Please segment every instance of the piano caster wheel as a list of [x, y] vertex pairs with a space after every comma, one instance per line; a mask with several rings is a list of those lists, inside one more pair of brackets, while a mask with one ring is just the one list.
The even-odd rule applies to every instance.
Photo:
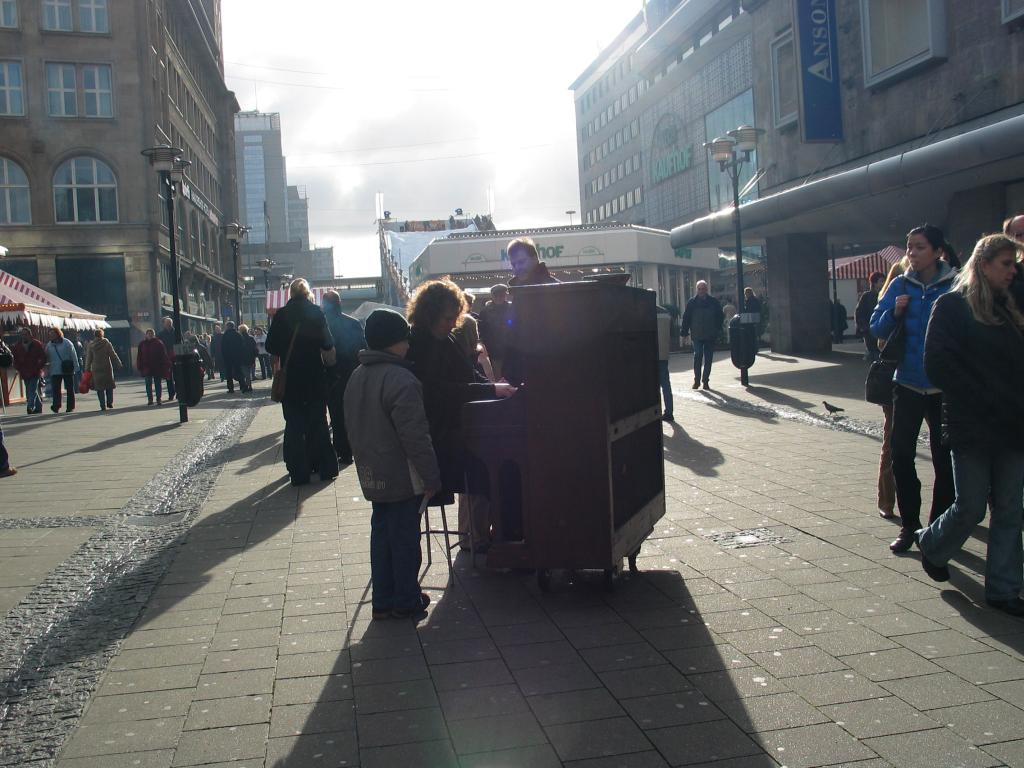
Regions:
[[551, 571], [547, 569], [537, 569], [537, 583], [540, 590], [545, 593], [549, 593], [551, 589]]
[[612, 568], [613, 569], [605, 569], [603, 573], [603, 584], [605, 591], [612, 592], [614, 589], [616, 569]]
[[639, 573], [636, 561], [640, 551], [639, 547], [637, 550], [628, 556], [628, 564], [630, 573], [634, 574]]

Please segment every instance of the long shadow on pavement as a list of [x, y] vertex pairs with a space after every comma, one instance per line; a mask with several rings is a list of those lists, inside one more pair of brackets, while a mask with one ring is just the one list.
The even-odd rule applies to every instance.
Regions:
[[718, 476], [717, 468], [724, 463], [724, 456], [720, 450], [712, 446], [704, 445], [689, 435], [681, 424], [674, 422], [669, 425], [670, 433], [664, 437], [664, 447], [666, 460], [676, 465], [688, 468], [695, 473], [701, 476]]
[[267, 767], [358, 764], [364, 768], [404, 765], [460, 768], [491, 766], [545, 768], [583, 759], [607, 757], [647, 766], [733, 759], [750, 768], [778, 766], [752, 734], [755, 730], [741, 699], [778, 683], [757, 667], [736, 668], [735, 651], [714, 638], [678, 570], [654, 570], [621, 579], [612, 593], [604, 592], [600, 573], [564, 573], [552, 579], [552, 593], [540, 593], [531, 575], [474, 569], [465, 553], [456, 559], [455, 582], [448, 584], [444, 558], [437, 553], [423, 586], [435, 598], [427, 619], [418, 625], [406, 620], [370, 621], [368, 563], [345, 576], [353, 598], [360, 600], [347, 632], [348, 647], [340, 649], [329, 675], [304, 687], [303, 720], [281, 717], [276, 697], [274, 720], [293, 722], [292, 734], [272, 724]]

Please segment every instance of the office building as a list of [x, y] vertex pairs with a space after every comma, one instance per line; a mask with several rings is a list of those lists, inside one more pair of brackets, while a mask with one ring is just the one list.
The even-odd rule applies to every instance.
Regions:
[[305, 187], [290, 185], [287, 189], [287, 214], [287, 241], [300, 241], [306, 248], [310, 247], [308, 201]]
[[[673, 228], [673, 247], [734, 248], [733, 219], [726, 180], [701, 145], [744, 123], [765, 131], [740, 183], [748, 188], [740, 201], [745, 251], [764, 254], [773, 348], [785, 353], [819, 353], [830, 349], [829, 259], [905, 246], [905, 232], [926, 220], [941, 227], [964, 257], [981, 234], [998, 230], [1003, 218], [1024, 208], [1024, 86], [1018, 74], [1024, 61], [1024, 5], [1014, 0], [951, 3], [946, 0], [652, 0], [575, 83], [582, 204], [594, 220], [613, 218]], [[624, 189], [637, 189], [635, 163], [624, 163], [639, 150], [642, 205], [622, 206]], [[639, 117], [636, 140], [631, 125]]]
[[10, 250], [0, 267], [87, 309], [107, 315], [111, 324], [110, 338], [125, 361], [132, 359], [130, 347], [171, 311], [171, 279], [167, 220], [157, 174], [140, 152], [151, 145], [168, 144], [182, 148], [189, 164], [177, 201], [175, 222], [180, 266], [179, 288], [185, 324], [204, 329], [226, 313], [233, 298], [232, 268], [221, 226], [235, 218], [233, 119], [239, 105], [225, 84], [219, 0], [156, 0], [147, 3], [116, 0], [6, 0], [0, 4], [0, 243]]
[[256, 110], [237, 113], [235, 121], [238, 208], [240, 215], [240, 223], [250, 228], [246, 238], [251, 244], [289, 242], [286, 169], [282, 146], [280, 113], [261, 113]]

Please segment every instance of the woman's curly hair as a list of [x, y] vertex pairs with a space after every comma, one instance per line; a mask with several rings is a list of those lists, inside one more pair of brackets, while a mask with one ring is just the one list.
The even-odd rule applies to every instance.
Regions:
[[407, 307], [407, 317], [411, 326], [431, 329], [446, 311], [457, 308], [461, 318], [468, 310], [463, 291], [447, 276], [439, 279], [427, 281], [416, 289]]

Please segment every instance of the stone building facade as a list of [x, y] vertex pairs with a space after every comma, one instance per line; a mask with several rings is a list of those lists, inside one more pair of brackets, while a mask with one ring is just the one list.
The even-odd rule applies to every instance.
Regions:
[[233, 268], [222, 226], [236, 218], [233, 121], [239, 105], [225, 84], [219, 1], [206, 0], [6, 0], [0, 33], [0, 241], [10, 251], [0, 267], [109, 318], [113, 343], [125, 354], [171, 310], [171, 277], [166, 210], [156, 174], [140, 150], [164, 143], [180, 147], [190, 164], [177, 197], [176, 222], [183, 324], [200, 331], [232, 312]]

